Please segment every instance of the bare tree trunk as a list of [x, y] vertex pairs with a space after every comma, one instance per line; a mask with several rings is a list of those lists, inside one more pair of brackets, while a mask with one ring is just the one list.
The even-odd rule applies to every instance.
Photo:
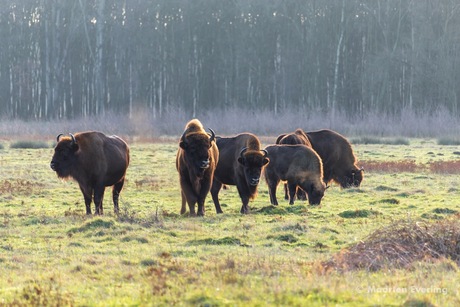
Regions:
[[342, 45], [344, 34], [345, 29], [344, 16], [345, 4], [345, 0], [342, 0], [341, 20], [340, 21], [340, 34], [338, 44], [337, 43], [336, 56], [334, 74], [334, 80], [333, 89], [332, 100], [331, 113], [332, 119], [334, 119], [337, 105], [337, 96], [338, 80], [340, 61], [340, 57]]
[[96, 0], [97, 8], [96, 31], [96, 41], [94, 70], [95, 78], [94, 84], [95, 88], [96, 110], [96, 114], [104, 113], [105, 100], [105, 86], [104, 82], [103, 61], [103, 50], [104, 28], [105, 21], [104, 14], [105, 4], [105, 0]]

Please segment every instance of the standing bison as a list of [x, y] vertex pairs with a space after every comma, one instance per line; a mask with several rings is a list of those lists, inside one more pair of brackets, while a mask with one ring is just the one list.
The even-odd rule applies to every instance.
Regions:
[[188, 204], [191, 215], [195, 215], [195, 204], [198, 203], [198, 216], [204, 216], [205, 210], [204, 205], [205, 199], [211, 187], [215, 170], [219, 159], [219, 152], [215, 142], [215, 133], [210, 129], [211, 134], [206, 133], [200, 121], [195, 118], [187, 123], [185, 130], [180, 138], [178, 151], [176, 157], [176, 168], [179, 173], [181, 190], [182, 203], [181, 214], [186, 213], [186, 201]]
[[[289, 145], [296, 145], [298, 144], [305, 145], [311, 148], [311, 145], [309, 140], [307, 136], [303, 130], [301, 129], [297, 129], [292, 133], [279, 135], [276, 141], [276, 144]], [[299, 200], [306, 200], [307, 198], [305, 192], [300, 189], [298, 189], [296, 195]], [[284, 185], [285, 197], [287, 201], [289, 198], [288, 188], [286, 182]]]
[[116, 136], [107, 136], [100, 132], [87, 132], [77, 133], [74, 135], [64, 136], [60, 133], [57, 137], [57, 143], [50, 165], [51, 169], [57, 173], [58, 177], [63, 178], [72, 178], [77, 181], [84, 197], [86, 208], [86, 214], [91, 214], [91, 203], [94, 195], [95, 211], [96, 214], [103, 214], [103, 199], [105, 187], [109, 186], [113, 186], [112, 194], [115, 214], [119, 212], [119, 195], [124, 183], [126, 173], [129, 162], [129, 148], [125, 141]]
[[294, 197], [296, 192], [297, 186], [307, 193], [310, 205], [316, 205], [320, 204], [322, 198], [326, 187], [322, 179], [323, 173], [322, 162], [318, 155], [310, 148], [304, 145], [272, 145], [265, 148], [268, 154], [270, 162], [265, 168], [264, 172], [269, 191], [270, 200], [273, 205], [278, 205], [276, 194], [276, 189], [280, 181], [287, 181], [290, 199], [290, 205], [294, 204]]
[[312, 147], [321, 158], [323, 165], [323, 181], [327, 184], [331, 181], [337, 182], [342, 188], [359, 187], [363, 179], [363, 169], [358, 168], [356, 164], [356, 159], [351, 145], [346, 138], [336, 132], [329, 130], [320, 130], [306, 133]]
[[219, 192], [223, 184], [228, 185], [236, 185], [240, 197], [242, 201], [242, 206], [240, 212], [245, 214], [250, 212], [248, 204], [250, 199], [254, 199], [257, 194], [257, 189], [263, 167], [269, 162], [266, 151], [260, 149], [260, 143], [258, 139], [255, 135], [248, 133], [243, 133], [234, 137], [228, 138], [217, 138], [217, 146], [219, 150], [219, 162], [217, 165], [211, 190], [212, 197], [217, 213], [223, 213], [218, 198]]

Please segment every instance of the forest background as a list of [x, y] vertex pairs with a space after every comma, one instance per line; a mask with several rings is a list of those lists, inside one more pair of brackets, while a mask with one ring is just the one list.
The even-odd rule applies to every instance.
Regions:
[[[0, 132], [4, 135], [15, 134], [20, 129], [29, 129], [31, 134], [52, 134], [55, 130], [66, 129], [71, 132], [93, 127], [115, 133], [168, 135], [179, 134], [188, 119], [198, 116], [205, 124], [226, 133], [239, 132], [243, 129], [265, 134], [275, 134], [299, 127], [306, 129], [329, 128], [348, 134], [404, 135], [414, 137], [440, 135], [459, 135], [460, 97], [460, 2], [448, 0], [420, 1], [398, 0], [361, 1], [357, 0], [287, 1], [274, 0], [230, 1], [204, 0], [114, 0], [12, 0], [0, 5], [0, 113], [1, 119]], [[24, 121], [31, 123], [27, 128], [21, 125]]]

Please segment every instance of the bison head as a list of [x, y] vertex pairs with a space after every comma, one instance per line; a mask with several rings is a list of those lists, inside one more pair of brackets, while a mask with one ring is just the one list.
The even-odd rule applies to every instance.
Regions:
[[308, 196], [308, 200], [310, 205], [318, 205], [320, 204], [325, 192], [326, 188], [325, 184], [323, 182], [319, 187], [314, 184], [311, 183], [306, 186], [306, 189], [302, 189], [307, 193]]
[[238, 161], [244, 168], [244, 173], [247, 183], [252, 186], [257, 186], [260, 180], [261, 173], [262, 169], [265, 165], [269, 163], [269, 158], [267, 158], [267, 150], [255, 151], [248, 151], [248, 147], [244, 147], [241, 151], [239, 156]]
[[198, 132], [193, 132], [186, 135], [185, 131], [180, 140], [179, 145], [184, 151], [185, 153], [184, 157], [188, 166], [193, 170], [197, 177], [202, 178], [206, 170], [210, 165], [210, 149], [215, 138], [215, 134], [213, 130], [209, 128], [211, 134], [202, 133]]
[[76, 161], [76, 157], [75, 153], [78, 149], [78, 145], [74, 136], [69, 133], [70, 137], [66, 137], [60, 138], [64, 135], [60, 133], [57, 137], [57, 144], [54, 150], [54, 154], [51, 161], [50, 165], [51, 169], [57, 173], [58, 177], [63, 178], [69, 177], [71, 174], [71, 170]]
[[355, 169], [351, 171], [342, 178], [341, 177], [340, 184], [342, 188], [359, 187], [363, 179], [364, 173], [364, 169], [362, 168], [360, 169]]

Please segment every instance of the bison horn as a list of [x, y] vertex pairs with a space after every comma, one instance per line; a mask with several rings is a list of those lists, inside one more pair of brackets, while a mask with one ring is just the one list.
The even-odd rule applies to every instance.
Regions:
[[207, 129], [211, 132], [210, 138], [210, 142], [214, 141], [215, 137], [215, 135], [214, 131], [210, 128]]
[[56, 138], [57, 142], [59, 142], [61, 136], [63, 136], [62, 132], [61, 134], [58, 134]]
[[265, 149], [263, 149], [260, 151], [264, 153], [264, 157], [265, 157], [269, 154], [268, 153]]
[[71, 133], [69, 133], [69, 134], [72, 139], [72, 143], [75, 144], [77, 143], [75, 138], [73, 134]]
[[243, 156], [244, 152], [249, 148], [245, 147], [241, 149], [243, 150], [240, 151], [240, 157], [243, 158]]
[[180, 139], [180, 141], [185, 141], [186, 131], [184, 131]]

